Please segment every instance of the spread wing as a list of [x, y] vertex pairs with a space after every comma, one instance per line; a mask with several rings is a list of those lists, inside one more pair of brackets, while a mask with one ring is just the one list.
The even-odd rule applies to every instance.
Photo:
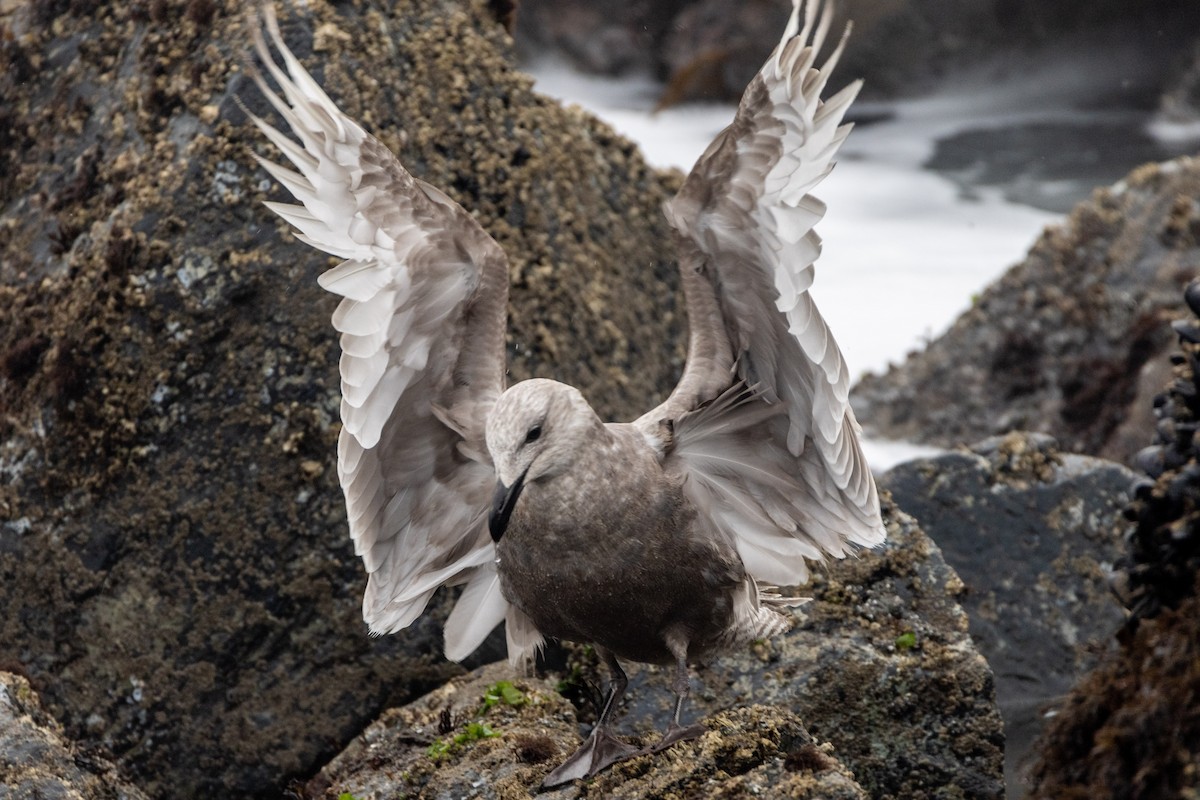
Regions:
[[421, 613], [434, 591], [445, 582], [468, 584], [446, 628], [447, 654], [453, 659], [466, 657], [509, 611], [495, 579], [494, 548], [486, 529], [486, 516], [495, 479], [482, 434], [487, 412], [504, 387], [507, 262], [501, 249], [462, 208], [441, 192], [410, 175], [390, 151], [337, 108], [284, 44], [271, 5], [263, 9], [270, 35], [287, 68], [286, 73], [274, 62], [258, 25], [253, 26], [257, 53], [287, 100], [279, 97], [256, 69], [249, 70], [257, 85], [290, 127], [298, 143], [251, 113], [252, 120], [291, 162], [295, 170], [258, 158], [263, 167], [290, 191], [302, 205], [268, 203], [269, 207], [294, 226], [301, 241], [346, 260], [319, 277], [320, 286], [343, 297], [331, 320], [341, 335], [341, 430], [338, 446], [338, 474], [345, 496], [351, 536], [369, 574], [362, 612], [373, 634], [390, 633], [406, 627]]
[[677, 388], [663, 404], [636, 422], [651, 441], [665, 442], [665, 465], [686, 474], [689, 497], [736, 545], [751, 576], [770, 583], [793, 586], [807, 579], [806, 559], [842, 556], [856, 545], [874, 546], [884, 540], [877, 490], [859, 444], [860, 429], [848, 404], [849, 376], [843, 357], [808, 291], [821, 242], [812, 227], [824, 214], [824, 204], [806, 193], [831, 170], [835, 153], [851, 128], [840, 121], [861, 86], [857, 81], [823, 102], [820, 96], [845, 44], [846, 35], [822, 67], [814, 65], [832, 21], [832, 4], [808, 0], [800, 31], [801, 0], [797, 0], [781, 43], [747, 88], [734, 120], [703, 153], [666, 212], [678, 235], [690, 331], [688, 362]]

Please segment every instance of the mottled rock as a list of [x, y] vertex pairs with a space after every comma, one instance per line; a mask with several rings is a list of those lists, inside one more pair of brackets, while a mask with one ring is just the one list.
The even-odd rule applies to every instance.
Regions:
[[[969, 639], [966, 616], [957, 602], [964, 586], [914, 520], [885, 503], [889, 540], [883, 548], [817, 571], [802, 620], [791, 633], [715, 660], [695, 672], [685, 718], [702, 720], [709, 731], [699, 742], [678, 744], [660, 758], [629, 761], [591, 781], [545, 795], [552, 797], [729, 797], [764, 796], [904, 798], [1002, 798], [1002, 723], [995, 704], [992, 672]], [[405, 709], [391, 711], [309, 785], [317, 796], [333, 798], [341, 791], [374, 798], [419, 789], [424, 797], [454, 797], [492, 785], [496, 797], [524, 797], [543, 775], [575, 749], [593, 720], [601, 677], [593, 652], [575, 646], [558, 686], [581, 705], [578, 711], [550, 689], [554, 682], [517, 682], [534, 705], [513, 734], [481, 741], [449, 769], [421, 763], [440, 709], [449, 706], [457, 737], [480, 704], [481, 686], [512, 675], [504, 665], [490, 667], [465, 691], [454, 684]], [[673, 705], [669, 669], [635, 665], [618, 729], [632, 738], [651, 744], [665, 725]], [[536, 764], [522, 763], [522, 748], [540, 754]], [[823, 764], [830, 755], [837, 762], [810, 775], [812, 763]]]
[[1093, 667], [1126, 617], [1107, 587], [1112, 568], [1122, 550], [1123, 510], [1134, 474], [1121, 465], [1086, 456], [1060, 453], [1050, 436], [1014, 433], [1005, 438], [986, 441], [965, 452], [907, 462], [880, 478], [900, 506], [917, 518], [968, 588], [961, 599], [970, 621], [971, 637], [995, 673], [997, 701], [1006, 725], [1006, 781], [1010, 799], [1025, 796], [1026, 776], [1044, 720], [1076, 682]]
[[583, 798], [749, 797], [754, 795], [835, 800], [865, 800], [869, 797], [837, 758], [832, 745], [816, 742], [793, 711], [758, 705], [717, 713], [705, 721], [706, 733], [698, 740], [677, 745], [660, 755], [643, 757], [623, 763], [590, 780], [539, 793], [538, 788], [545, 775], [581, 743], [574, 708], [556, 689], [556, 681], [544, 678], [514, 679], [507, 665], [495, 664], [458, 679], [403, 708], [388, 710], [304, 788], [306, 797], [335, 799], [346, 792], [361, 800], [374, 800], [418, 794], [427, 798], [477, 797], [483, 800], [540, 797], [556, 800]]
[[[0, 456], [0, 661], [19, 662], [71, 739], [110, 750], [124, 772], [153, 797], [275, 796], [292, 776], [308, 776], [382, 710], [429, 690], [460, 669], [443, 661], [436, 613], [396, 637], [368, 639], [358, 609], [365, 576], [350, 544], [334, 467], [338, 398], [337, 343], [328, 319], [337, 301], [315, 285], [328, 260], [289, 237], [261, 204], [272, 184], [249, 155], [263, 144], [234, 101], [239, 96], [261, 114], [270, 111], [237, 68], [248, 43], [242, 1], [166, 0], [27, 2], [0, 6]], [[604, 415], [633, 415], [672, 386], [683, 355], [670, 238], [659, 209], [670, 188], [643, 164], [633, 145], [587, 116], [539, 97], [513, 65], [512, 43], [488, 0], [415, 0], [386, 7], [311, 1], [281, 10], [285, 38], [340, 103], [399, 153], [415, 173], [459, 199], [504, 246], [512, 259], [512, 379], [543, 375], [577, 384]]]
[[[1118, 637], [1119, 647], [1077, 685], [1057, 716], [1047, 725], [1034, 775], [1033, 798], [1143, 799], [1200, 797], [1200, 624], [1200, 440], [1196, 439], [1200, 361], [1200, 328], [1194, 318], [1177, 323], [1182, 353], [1172, 355], [1173, 378], [1154, 403], [1156, 426], [1155, 442], [1136, 459], [1148, 476], [1136, 484], [1127, 515], [1132, 524], [1114, 587], [1133, 613]], [[1184, 295], [1193, 314], [1200, 316], [1200, 284], [1192, 283]]]
[[1200, 269], [1200, 159], [1183, 158], [1163, 164], [1141, 167], [1112, 188], [1101, 189], [1072, 212], [1063, 225], [1047, 229], [1023, 261], [986, 289], [946, 333], [881, 376], [868, 376], [854, 389], [853, 403], [869, 430], [880, 436], [951, 446], [1023, 428], [1053, 435], [1065, 451], [1094, 455], [1125, 463], [1151, 439], [1152, 421], [1145, 410], [1166, 379], [1167, 367], [1160, 356], [1173, 340], [1167, 322], [1181, 314], [1180, 290]]
[[86, 752], [65, 738], [61, 725], [43, 709], [36, 693], [24, 677], [0, 671], [0, 798], [19, 800], [30, 798], [55, 800], [146, 800], [146, 795], [122, 779], [111, 762], [99, 754]]

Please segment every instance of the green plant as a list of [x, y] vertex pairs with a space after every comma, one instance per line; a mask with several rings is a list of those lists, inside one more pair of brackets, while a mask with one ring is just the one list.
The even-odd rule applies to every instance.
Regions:
[[907, 650], [915, 647], [917, 640], [916, 634], [911, 631], [907, 631], [896, 637], [895, 642], [896, 649]]
[[567, 676], [557, 682], [555, 689], [559, 694], [566, 695], [573, 692], [577, 693], [585, 684], [582, 668], [577, 664], [570, 664], [570, 671]]
[[501, 704], [516, 707], [524, 705], [527, 701], [526, 696], [509, 681], [499, 681], [488, 688], [484, 696], [484, 704], [479, 713], [484, 713], [494, 706]]
[[427, 754], [431, 759], [439, 760], [462, 749], [466, 745], [487, 738], [494, 738], [500, 735], [484, 723], [470, 722], [464, 730], [450, 739], [437, 741], [428, 748]]

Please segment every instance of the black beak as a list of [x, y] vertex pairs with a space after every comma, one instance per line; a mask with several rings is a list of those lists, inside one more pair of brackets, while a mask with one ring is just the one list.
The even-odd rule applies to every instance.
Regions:
[[506, 530], [510, 517], [523, 488], [525, 475], [521, 474], [510, 487], [498, 482], [489, 519], [489, 528], [491, 536], [494, 542], [498, 542]]

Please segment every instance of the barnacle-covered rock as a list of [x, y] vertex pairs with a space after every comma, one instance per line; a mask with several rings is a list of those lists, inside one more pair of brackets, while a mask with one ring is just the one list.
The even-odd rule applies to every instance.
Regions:
[[[546, 679], [517, 679], [505, 664], [486, 667], [404, 707], [389, 710], [305, 787], [311, 800], [335, 800], [344, 793], [368, 800], [407, 796], [446, 799], [467, 796], [505, 800], [592, 798], [803, 798], [833, 800], [872, 798], [999, 800], [1003, 797], [1003, 734], [991, 669], [971, 642], [960, 604], [964, 585], [917, 523], [885, 499], [889, 541], [879, 549], [833, 563], [816, 573], [799, 622], [793, 631], [713, 659], [695, 672], [684, 716], [708, 729], [699, 740], [678, 743], [660, 754], [623, 762], [592, 779], [537, 793], [541, 779], [577, 747], [594, 717], [598, 661], [589, 648], [572, 647], [565, 670]], [[671, 715], [670, 669], [636, 665], [617, 726], [628, 739], [651, 745]], [[491, 686], [507, 679], [524, 697], [518, 705], [486, 701]]]
[[[1041, 759], [1035, 769], [1033, 798], [1087, 797], [1102, 800], [1149, 800], [1166, 797], [1194, 797], [1200, 792], [1200, 705], [1194, 701], [1200, 694], [1200, 438], [1196, 437], [1200, 415], [1200, 373], [1196, 368], [1200, 347], [1191, 335], [1195, 322], [1175, 326], [1182, 355], [1170, 359], [1175, 373], [1167, 388], [1154, 402], [1155, 442], [1137, 458], [1150, 477], [1137, 481], [1125, 516], [1133, 524], [1126, 535], [1127, 549], [1114, 576], [1113, 588], [1131, 614], [1119, 638], [1121, 645], [1078, 684], [1049, 723], [1039, 748]], [[1200, 281], [1188, 286], [1184, 299], [1193, 313], [1200, 313]]]
[[[1166, 390], [1153, 403], [1156, 420], [1154, 444], [1139, 452], [1137, 462], [1154, 484], [1141, 483], [1126, 513], [1135, 526], [1129, 534], [1129, 551], [1119, 564], [1119, 574], [1113, 586], [1136, 620], [1157, 615], [1164, 608], [1177, 608], [1184, 599], [1195, 593], [1197, 576], [1200, 572], [1200, 436], [1200, 374], [1195, 367], [1200, 355], [1200, 328], [1195, 320], [1179, 320], [1172, 326], [1178, 335], [1182, 356], [1172, 359], [1174, 375]], [[1200, 314], [1200, 281], [1194, 281], [1184, 290], [1185, 303], [1195, 313]]]

